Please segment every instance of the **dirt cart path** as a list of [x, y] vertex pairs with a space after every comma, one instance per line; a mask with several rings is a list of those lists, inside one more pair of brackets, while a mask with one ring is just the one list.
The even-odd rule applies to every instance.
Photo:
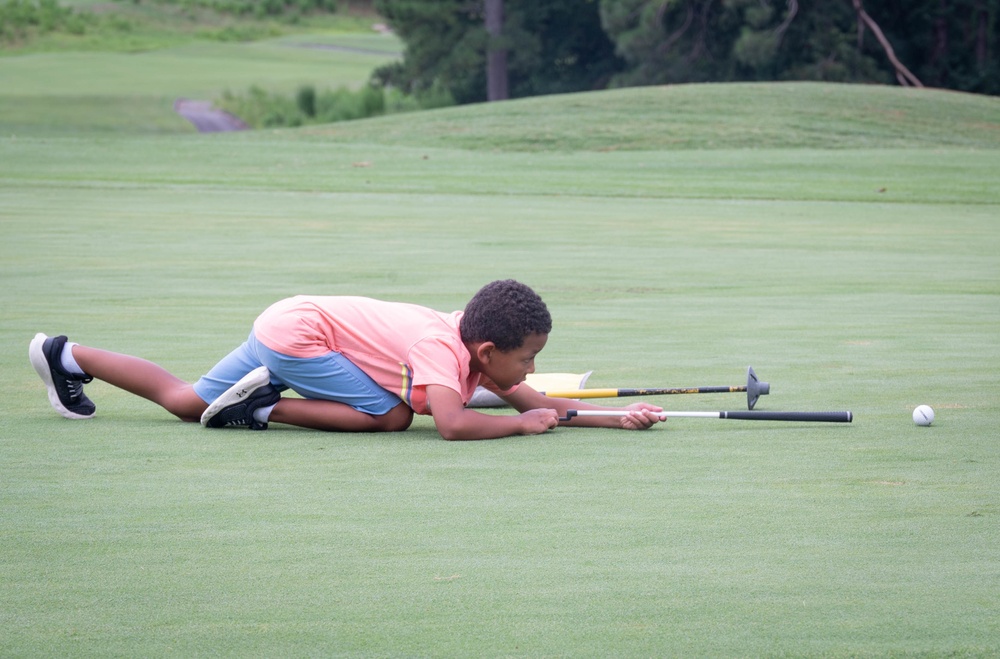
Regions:
[[245, 130], [249, 127], [238, 118], [226, 112], [214, 108], [210, 102], [186, 99], [181, 98], [176, 100], [174, 104], [174, 111], [193, 124], [198, 131], [203, 133], [214, 132], [224, 132]]

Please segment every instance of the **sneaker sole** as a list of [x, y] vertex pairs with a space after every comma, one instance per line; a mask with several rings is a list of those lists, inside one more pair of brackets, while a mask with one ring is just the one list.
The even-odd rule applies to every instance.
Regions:
[[78, 420], [93, 418], [94, 414], [82, 415], [68, 410], [61, 402], [52, 380], [51, 371], [43, 350], [43, 345], [48, 336], [43, 333], [38, 333], [31, 342], [29, 346], [29, 358], [33, 367], [46, 386], [49, 401], [52, 407], [62, 416], [69, 419]]
[[226, 391], [209, 406], [202, 415], [200, 421], [202, 426], [207, 426], [209, 420], [225, 408], [246, 399], [252, 392], [270, 383], [270, 373], [266, 366], [261, 366], [251, 371]]

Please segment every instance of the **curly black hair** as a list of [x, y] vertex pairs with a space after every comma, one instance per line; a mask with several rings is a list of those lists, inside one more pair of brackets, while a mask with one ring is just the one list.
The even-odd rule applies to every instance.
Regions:
[[460, 323], [461, 340], [469, 343], [490, 341], [495, 344], [498, 349], [505, 352], [519, 348], [531, 333], [550, 334], [552, 326], [551, 317], [544, 302], [531, 288], [513, 279], [494, 281], [481, 288], [467, 305]]

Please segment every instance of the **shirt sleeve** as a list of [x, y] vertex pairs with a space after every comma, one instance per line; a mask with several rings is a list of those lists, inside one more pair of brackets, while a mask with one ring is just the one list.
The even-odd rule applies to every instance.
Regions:
[[408, 362], [413, 374], [413, 387], [425, 387], [429, 385], [438, 385], [447, 387], [464, 396], [463, 382], [469, 378], [469, 364], [462, 364], [461, 355], [454, 345], [443, 337], [431, 337], [420, 340], [411, 347], [407, 354]]
[[420, 414], [425, 405], [425, 395], [427, 385], [440, 385], [456, 391], [460, 396], [464, 404], [468, 403], [476, 388], [480, 384], [497, 395], [506, 395], [516, 390], [518, 385], [507, 390], [502, 390], [490, 379], [482, 375], [471, 376], [468, 352], [460, 342], [457, 344], [448, 337], [429, 337], [416, 342], [408, 351], [408, 365], [412, 373], [412, 384], [413, 392], [410, 396]]

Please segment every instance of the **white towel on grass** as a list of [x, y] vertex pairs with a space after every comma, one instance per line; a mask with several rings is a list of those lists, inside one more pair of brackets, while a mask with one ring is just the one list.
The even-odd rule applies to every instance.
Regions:
[[[584, 387], [593, 370], [582, 374], [563, 373], [529, 374], [526, 379], [526, 383], [537, 391], [571, 391], [585, 388]], [[500, 397], [480, 386], [476, 390], [467, 407], [476, 407], [480, 408], [493, 407], [503, 407], [507, 405]]]

